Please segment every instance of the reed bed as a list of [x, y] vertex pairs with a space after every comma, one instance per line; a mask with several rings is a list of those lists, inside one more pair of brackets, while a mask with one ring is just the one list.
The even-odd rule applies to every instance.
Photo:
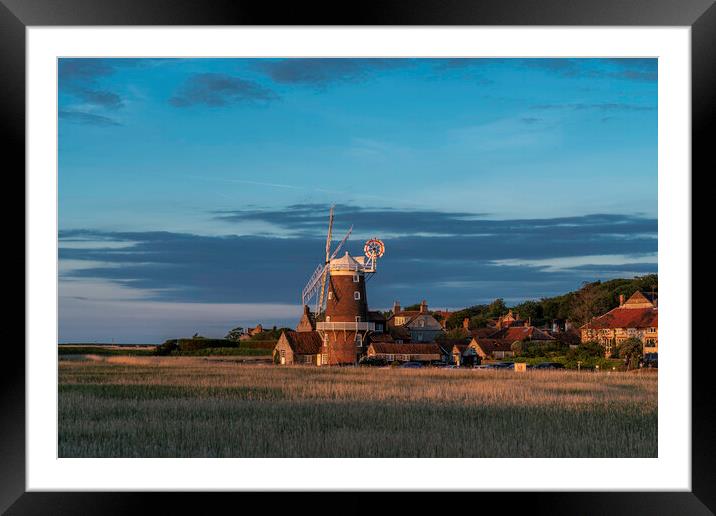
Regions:
[[285, 367], [218, 362], [192, 357], [105, 357], [101, 360], [60, 362], [59, 396], [59, 456], [64, 457], [655, 457], [657, 453], [657, 374], [640, 373], [598, 373], [563, 371], [531, 371], [524, 373], [494, 370], [393, 369]]

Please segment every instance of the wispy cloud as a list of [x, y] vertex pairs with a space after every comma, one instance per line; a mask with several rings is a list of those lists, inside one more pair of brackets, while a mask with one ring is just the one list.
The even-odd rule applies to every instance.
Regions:
[[412, 60], [400, 59], [367, 58], [361, 59], [333, 58], [295, 58], [297, 59], [265, 60], [256, 62], [256, 68], [264, 72], [275, 82], [286, 84], [303, 84], [324, 86], [332, 82], [346, 82], [361, 81], [376, 73], [390, 69], [410, 66], [414, 64]]
[[115, 73], [117, 64], [113, 60], [84, 58], [80, 59], [73, 59], [63, 58], [58, 61], [58, 85], [60, 93], [73, 97], [82, 107], [66, 107], [60, 111], [60, 118], [70, 121], [99, 126], [121, 125], [105, 114], [96, 114], [96, 110], [106, 110], [113, 111], [124, 107], [124, 101], [118, 93], [100, 85], [101, 80]]
[[238, 103], [270, 102], [279, 99], [278, 95], [271, 90], [253, 81], [221, 73], [199, 73], [190, 76], [169, 101], [174, 107], [185, 107], [197, 105], [204, 105], [212, 107], [220, 107]]
[[603, 102], [599, 103], [562, 103], [540, 104], [533, 105], [531, 109], [542, 110], [557, 110], [561, 109], [576, 110], [594, 110], [606, 112], [619, 111], [652, 111], [656, 109], [656, 106], [610, 102]]
[[58, 114], [59, 118], [73, 122], [101, 127], [120, 126], [121, 124], [115, 120], [109, 117], [97, 114], [82, 111], [64, 110], [60, 110]]

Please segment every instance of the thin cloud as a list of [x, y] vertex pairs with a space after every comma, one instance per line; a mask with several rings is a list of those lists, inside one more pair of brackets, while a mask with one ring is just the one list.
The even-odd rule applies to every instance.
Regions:
[[332, 82], [345, 82], [362, 81], [376, 72], [413, 65], [413, 61], [404, 59], [376, 59], [368, 58], [358, 59], [336, 58], [312, 58], [306, 59], [296, 58], [290, 59], [259, 61], [256, 64], [256, 68], [266, 74], [275, 82], [285, 84], [325, 85]]
[[176, 107], [185, 107], [199, 105], [204, 105], [212, 107], [220, 107], [238, 103], [268, 102], [278, 100], [278, 95], [271, 90], [253, 81], [219, 73], [200, 73], [190, 76], [173, 97], [169, 100], [170, 104]]
[[60, 118], [72, 121], [98, 126], [120, 125], [109, 117], [94, 112], [97, 110], [118, 110], [124, 106], [123, 100], [119, 94], [100, 85], [101, 80], [115, 73], [117, 63], [110, 59], [93, 59], [89, 58], [77, 59], [65, 59], [58, 60], [58, 86], [60, 93], [73, 97], [84, 107], [80, 108], [65, 109], [59, 113]]
[[532, 109], [541, 110], [558, 110], [562, 109], [567, 110], [587, 110], [610, 111], [652, 111], [656, 109], [654, 106], [650, 106], [634, 104], [607, 102], [601, 103], [563, 103], [539, 104], [531, 106]]
[[101, 127], [121, 126], [122, 124], [111, 118], [106, 116], [81, 111], [61, 110], [57, 113], [60, 119], [82, 124], [91, 125]]

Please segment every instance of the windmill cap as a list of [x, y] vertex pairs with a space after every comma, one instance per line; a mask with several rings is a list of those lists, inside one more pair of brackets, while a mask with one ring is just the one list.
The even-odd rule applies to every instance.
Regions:
[[354, 272], [358, 271], [362, 271], [364, 265], [362, 259], [356, 259], [353, 257], [346, 251], [343, 257], [330, 260], [330, 267], [331, 271], [350, 271]]

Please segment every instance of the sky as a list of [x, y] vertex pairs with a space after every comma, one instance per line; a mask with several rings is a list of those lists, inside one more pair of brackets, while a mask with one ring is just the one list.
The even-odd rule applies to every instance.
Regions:
[[59, 342], [156, 342], [197, 333], [218, 338], [237, 325], [295, 326], [301, 311], [300, 292], [324, 256], [329, 206], [335, 204], [335, 240], [354, 226], [345, 250], [360, 256], [366, 238], [380, 237], [387, 250], [367, 288], [371, 309], [388, 309], [396, 299], [404, 306], [426, 299], [431, 308], [452, 309], [504, 298], [508, 305], [578, 289], [583, 282], [657, 272], [657, 59], [287, 59], [60, 59], [58, 65], [59, 197]]

